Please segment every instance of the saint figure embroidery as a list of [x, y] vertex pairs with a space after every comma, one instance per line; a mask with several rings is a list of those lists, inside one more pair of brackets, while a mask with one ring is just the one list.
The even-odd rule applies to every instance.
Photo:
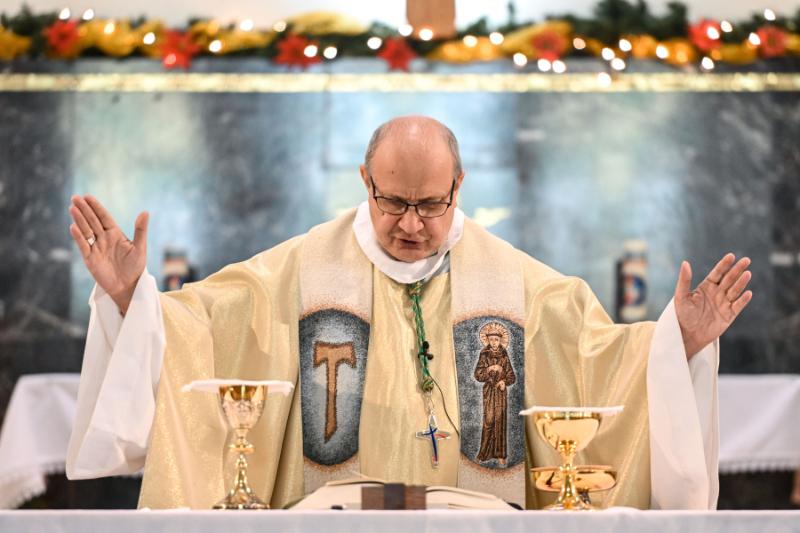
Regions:
[[509, 334], [507, 328], [498, 322], [492, 322], [483, 326], [478, 333], [483, 346], [475, 369], [474, 376], [476, 380], [483, 383], [483, 419], [480, 448], [475, 460], [485, 462], [495, 459], [502, 466], [506, 466], [508, 454], [507, 447], [508, 387], [515, 383], [516, 377], [508, 355]]

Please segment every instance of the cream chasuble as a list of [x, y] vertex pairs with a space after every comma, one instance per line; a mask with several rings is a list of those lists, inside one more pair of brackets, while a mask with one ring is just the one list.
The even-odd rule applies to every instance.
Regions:
[[[531, 421], [517, 416], [522, 405], [625, 405], [625, 411], [606, 424], [578, 461], [584, 464], [610, 464], [620, 472], [619, 485], [607, 494], [605, 505], [650, 506], [650, 485], [646, 368], [653, 323], [614, 326], [584, 281], [560, 275], [467, 220], [462, 238], [451, 252], [450, 271], [432, 277], [422, 291], [422, 309], [433, 358], [429, 368], [442, 389], [433, 390], [439, 427], [452, 437], [439, 442], [440, 467], [431, 468], [431, 442], [414, 438], [427, 422], [416, 360], [416, 339], [406, 286], [390, 279], [366, 260], [352, 233], [353, 211], [333, 221], [179, 291], [161, 295], [167, 343], [139, 506], [209, 508], [224, 492], [223, 460], [226, 431], [213, 396], [180, 392], [181, 385], [202, 378], [281, 379], [297, 384], [293, 397], [270, 396], [262, 420], [250, 434], [256, 448], [249, 471], [251, 486], [275, 508], [296, 500], [328, 479], [362, 474], [391, 481], [431, 485], [454, 485], [490, 492], [533, 509], [548, 503], [525, 482], [524, 468], [559, 464], [557, 456], [538, 436]], [[504, 391], [487, 371], [491, 365], [504, 370]], [[354, 265], [352, 272], [342, 274], [336, 263]], [[504, 414], [487, 418], [483, 413], [502, 408]], [[491, 335], [502, 342], [490, 344]]]

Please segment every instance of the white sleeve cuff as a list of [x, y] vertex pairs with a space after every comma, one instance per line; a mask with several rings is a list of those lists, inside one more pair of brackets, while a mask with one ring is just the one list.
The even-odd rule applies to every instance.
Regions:
[[651, 477], [651, 507], [657, 509], [715, 509], [718, 495], [718, 474], [717, 461], [719, 450], [717, 395], [718, 340], [697, 353], [688, 364], [674, 304], [671, 300], [658, 321], [652, 338], [647, 367], [647, 385], [650, 437]]
[[155, 411], [155, 398], [163, 357], [165, 336], [158, 290], [154, 277], [145, 271], [139, 279], [130, 305], [124, 318], [108, 295], [96, 286], [90, 301], [91, 313], [79, 388], [77, 412], [67, 454], [67, 477], [99, 477], [104, 475], [132, 473], [142, 468]]

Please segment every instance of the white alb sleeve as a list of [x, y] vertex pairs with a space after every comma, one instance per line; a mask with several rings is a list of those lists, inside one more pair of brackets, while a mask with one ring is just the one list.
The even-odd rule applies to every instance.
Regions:
[[91, 311], [81, 374], [76, 415], [67, 453], [66, 472], [69, 479], [82, 479], [135, 473], [143, 467], [155, 411], [155, 401], [165, 345], [165, 334], [156, 279], [145, 270], [138, 282], [130, 305], [124, 318], [110, 296], [96, 285], [89, 300]]
[[715, 509], [719, 491], [718, 472], [719, 442], [719, 424], [717, 382], [719, 358], [718, 339], [706, 346], [687, 363], [683, 340], [673, 301], [670, 301], [657, 322], [650, 349], [647, 370], [647, 393], [648, 401], [651, 467], [651, 507], [655, 509]]

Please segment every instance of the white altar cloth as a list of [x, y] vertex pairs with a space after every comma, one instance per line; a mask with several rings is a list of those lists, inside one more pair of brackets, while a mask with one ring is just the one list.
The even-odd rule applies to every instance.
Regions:
[[720, 443], [719, 473], [729, 473], [800, 469], [800, 376], [787, 374], [766, 375], [722, 375], [719, 380]]
[[416, 511], [120, 511], [0, 511], [0, 531], [39, 531], [73, 533], [81, 532], [150, 533], [154, 531], [182, 531], [196, 533], [218, 533], [222, 531], [234, 531], [238, 533], [274, 531], [284, 533], [355, 533], [359, 532], [404, 533], [414, 532], [437, 533], [489, 532], [516, 533], [605, 533], [674, 532], [701, 531], [705, 533], [731, 533], [761, 531], [773, 533], [796, 532], [800, 529], [800, 511], [640, 511], [624, 509], [613, 509], [595, 513], [562, 513], [542, 511], [450, 511], [440, 510]]
[[35, 374], [21, 377], [14, 388], [0, 432], [0, 508], [15, 508], [31, 498], [41, 494], [46, 490], [45, 478], [47, 474], [65, 471], [66, 452], [75, 414], [79, 378], [79, 374]]

